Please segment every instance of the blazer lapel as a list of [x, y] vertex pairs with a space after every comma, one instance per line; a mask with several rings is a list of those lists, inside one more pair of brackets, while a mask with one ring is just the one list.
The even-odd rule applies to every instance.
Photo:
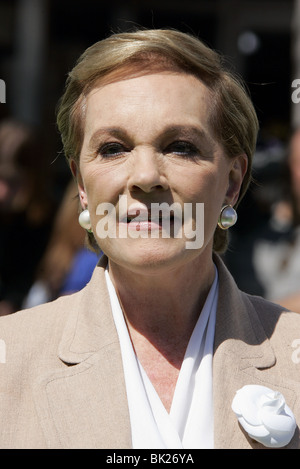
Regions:
[[[273, 368], [276, 363], [276, 357], [256, 312], [247, 296], [238, 289], [234, 281], [220, 259], [216, 257], [215, 261], [218, 268], [220, 283], [214, 350], [213, 371], [215, 448], [265, 448], [260, 444], [255, 442], [248, 437], [240, 426], [234, 413], [231, 408], [231, 404], [236, 392], [245, 385], [252, 384], [259, 384], [281, 392], [292, 409], [296, 400], [297, 384], [292, 382], [288, 385]], [[299, 438], [296, 434], [294, 442]]]
[[[104, 274], [104, 259], [101, 266], [97, 267], [88, 286], [78, 294], [73, 296], [75, 301], [72, 306], [72, 313], [65, 328], [59, 351], [59, 358], [67, 365], [43, 377], [35, 386], [36, 405], [49, 448], [131, 448], [130, 424], [121, 354], [118, 339], [113, 320]], [[101, 299], [94, 293], [101, 290]], [[71, 305], [66, 302], [66, 307]]]

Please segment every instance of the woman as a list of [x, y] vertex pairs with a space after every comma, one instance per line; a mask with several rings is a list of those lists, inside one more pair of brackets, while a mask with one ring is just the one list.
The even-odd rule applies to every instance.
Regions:
[[[244, 422], [242, 397], [231, 407], [237, 391], [245, 385], [263, 385], [270, 390], [268, 396], [260, 395], [262, 388], [250, 388], [284, 420], [284, 427], [269, 432], [265, 446], [284, 445], [299, 447], [299, 434], [291, 412], [300, 420], [300, 407], [295, 398], [299, 385], [299, 367], [291, 345], [299, 335], [299, 317], [261, 299], [249, 297], [240, 292], [217, 254], [226, 249], [226, 229], [237, 220], [232, 206], [237, 206], [249, 183], [258, 123], [253, 107], [242, 86], [225, 70], [218, 55], [195, 38], [176, 31], [152, 30], [114, 35], [88, 48], [71, 73], [58, 112], [58, 123], [70, 167], [77, 182], [82, 213], [78, 219], [87, 231], [91, 245], [104, 253], [89, 284], [78, 293], [3, 319], [1, 323], [2, 338], [6, 353], [0, 381], [2, 394], [1, 417], [5, 424], [0, 440], [3, 447], [98, 448], [261, 448], [262, 428], [254, 409], [246, 431], [237, 422]], [[250, 424], [259, 429], [255, 440], [248, 435]], [[277, 433], [291, 433], [284, 442]]]

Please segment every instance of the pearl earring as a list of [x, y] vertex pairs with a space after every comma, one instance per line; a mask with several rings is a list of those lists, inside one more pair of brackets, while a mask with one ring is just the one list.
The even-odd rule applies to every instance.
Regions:
[[218, 225], [221, 229], [226, 230], [233, 226], [236, 222], [237, 220], [237, 214], [234, 208], [230, 205], [225, 205], [222, 209], [219, 217], [218, 224]]
[[89, 232], [91, 232], [91, 225], [90, 214], [88, 209], [84, 209], [79, 215], [78, 219], [80, 226]]

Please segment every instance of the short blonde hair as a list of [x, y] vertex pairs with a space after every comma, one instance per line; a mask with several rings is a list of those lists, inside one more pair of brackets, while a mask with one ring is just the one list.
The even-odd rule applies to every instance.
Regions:
[[[142, 74], [154, 69], [161, 70], [177, 70], [194, 75], [204, 83], [212, 94], [210, 123], [216, 139], [223, 147], [226, 154], [230, 157], [246, 154], [248, 159], [248, 167], [240, 192], [238, 203], [244, 195], [251, 180], [251, 170], [253, 154], [255, 149], [258, 130], [258, 122], [255, 110], [242, 81], [227, 69], [221, 56], [197, 38], [189, 34], [169, 29], [152, 29], [114, 34], [107, 38], [94, 44], [83, 53], [75, 66], [68, 76], [65, 91], [59, 103], [57, 117], [57, 122], [67, 159], [73, 159], [78, 162], [83, 141], [84, 115], [84, 99], [97, 83], [109, 75], [118, 75], [118, 71], [124, 68]], [[214, 251], [223, 252], [227, 245], [227, 236], [226, 232], [217, 227], [214, 240]]]

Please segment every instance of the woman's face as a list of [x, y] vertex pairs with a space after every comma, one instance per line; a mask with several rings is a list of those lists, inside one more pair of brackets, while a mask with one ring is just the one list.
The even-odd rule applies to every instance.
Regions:
[[[161, 72], [122, 80], [97, 87], [87, 96], [83, 145], [81, 150], [79, 168], [72, 162], [72, 167], [78, 181], [80, 199], [83, 208], [89, 208], [93, 232], [100, 247], [110, 260], [126, 268], [149, 270], [164, 266], [175, 267], [201, 256], [211, 256], [213, 237], [220, 211], [224, 203], [235, 203], [246, 167], [245, 157], [229, 159], [215, 138], [209, 124], [210, 106], [211, 97], [208, 89], [194, 76], [182, 73]], [[115, 221], [115, 226], [107, 214], [107, 207]], [[174, 216], [170, 206], [177, 209]]]

